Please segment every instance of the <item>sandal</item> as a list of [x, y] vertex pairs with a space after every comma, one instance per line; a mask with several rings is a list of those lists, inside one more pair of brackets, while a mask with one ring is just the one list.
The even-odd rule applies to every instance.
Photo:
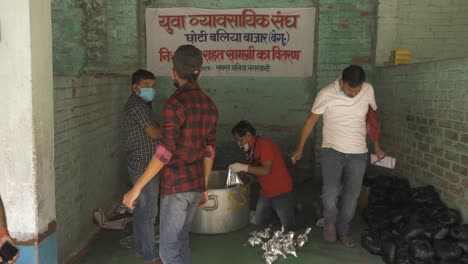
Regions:
[[328, 241], [329, 242], [335, 242], [336, 240], [336, 229], [334, 224], [330, 223], [325, 223], [324, 227], [323, 228], [323, 236], [324, 240]]
[[353, 248], [357, 245], [356, 244], [351, 234], [350, 233], [346, 233], [344, 234], [340, 234], [339, 236], [340, 240], [343, 244], [345, 246], [349, 248]]

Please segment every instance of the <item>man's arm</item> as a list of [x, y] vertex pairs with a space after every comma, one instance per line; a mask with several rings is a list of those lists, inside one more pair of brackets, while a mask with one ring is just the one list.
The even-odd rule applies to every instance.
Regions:
[[313, 113], [310, 113], [310, 114], [306, 120], [303, 127], [301, 131], [300, 139], [295, 151], [291, 154], [291, 159], [293, 163], [293, 165], [296, 161], [301, 159], [303, 151], [304, 146], [307, 140], [307, 139], [312, 132], [317, 122], [320, 118], [321, 115]]
[[149, 127], [145, 128], [145, 132], [148, 136], [149, 137], [154, 140], [158, 140], [162, 138], [162, 130], [160, 126], [158, 125], [150, 125]]
[[151, 109], [148, 109], [141, 106], [140, 106], [133, 108], [130, 112], [130, 114], [134, 121], [144, 130], [148, 137], [154, 140], [157, 140], [162, 138], [162, 131], [161, 127], [157, 124], [156, 124], [154, 120], [155, 120], [154, 114]]
[[272, 161], [269, 161], [264, 163], [260, 166], [255, 166], [249, 165], [248, 168], [247, 172], [253, 174], [257, 176], [265, 176], [270, 175], [272, 166]]
[[379, 142], [378, 138], [377, 140], [373, 141], [374, 151], [376, 155], [378, 160], [380, 160], [385, 157], [386, 154], [385, 153], [381, 148]]
[[208, 134], [206, 139], [206, 143], [204, 159], [204, 174], [205, 186], [205, 190], [202, 195], [202, 197], [199, 203], [199, 207], [203, 206], [207, 202], [208, 198], [207, 189], [208, 187], [209, 177], [211, 173], [214, 161], [215, 156], [216, 136], [217, 126], [218, 114], [216, 109], [216, 113], [212, 117], [214, 122], [212, 127]]
[[205, 190], [202, 194], [202, 196], [199, 203], [199, 207], [202, 207], [208, 200], [208, 194], [207, 192], [209, 177], [211, 173], [214, 160], [214, 157], [204, 157], [204, 174], [205, 186]]

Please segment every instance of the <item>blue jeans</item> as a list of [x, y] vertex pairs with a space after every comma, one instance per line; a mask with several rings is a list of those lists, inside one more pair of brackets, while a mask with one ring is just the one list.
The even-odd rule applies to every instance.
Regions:
[[[363, 176], [365, 172], [367, 164], [367, 153], [361, 154], [348, 154], [342, 153], [330, 148], [323, 148], [321, 154], [322, 190], [322, 199], [324, 207], [324, 216], [327, 223], [332, 223], [336, 224], [338, 234], [344, 234], [349, 232], [349, 224], [354, 216], [355, 210], [360, 193], [362, 184]], [[338, 198], [341, 193], [341, 201], [337, 209]]]
[[[155, 243], [155, 228], [154, 228], [156, 217], [158, 213], [159, 178], [157, 174], [142, 190], [136, 202], [136, 206], [133, 213], [134, 217], [133, 222], [133, 232], [136, 252], [143, 255], [145, 261], [155, 261], [159, 259], [159, 253]], [[143, 173], [128, 167], [128, 171], [132, 182], [134, 185], [138, 179]]]
[[292, 192], [287, 193], [283, 194], [270, 198], [265, 197], [260, 195], [257, 205], [255, 218], [256, 224], [261, 225], [268, 225], [273, 222], [274, 212], [278, 216], [280, 220], [282, 225], [288, 229], [295, 228], [295, 217], [294, 200]]
[[183, 193], [170, 194], [161, 198], [160, 236], [160, 256], [164, 264], [190, 264], [189, 233], [194, 215], [197, 209], [202, 193], [198, 192], [185, 192]]

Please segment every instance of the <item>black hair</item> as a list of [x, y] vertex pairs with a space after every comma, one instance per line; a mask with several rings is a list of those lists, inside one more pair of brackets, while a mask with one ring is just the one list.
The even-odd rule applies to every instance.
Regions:
[[365, 82], [366, 78], [366, 76], [365, 72], [361, 66], [355, 65], [351, 65], [349, 66], [343, 70], [342, 75], [342, 79], [343, 83], [347, 83], [353, 88], [354, 88]]
[[154, 74], [151, 72], [146, 70], [140, 69], [133, 73], [131, 78], [132, 82], [132, 86], [133, 84], [137, 84], [144, 80], [154, 80], [156, 79]]
[[178, 47], [174, 54], [172, 58], [173, 62], [173, 68], [177, 74], [181, 79], [186, 80], [190, 82], [195, 81], [198, 79], [201, 68], [203, 64], [203, 58], [202, 53], [199, 49], [192, 45], [183, 45]]
[[238, 134], [241, 137], [245, 136], [247, 132], [249, 132], [253, 135], [255, 136], [256, 134], [256, 130], [248, 121], [244, 120], [242, 120], [233, 127], [231, 133], [232, 131], [232, 135]]

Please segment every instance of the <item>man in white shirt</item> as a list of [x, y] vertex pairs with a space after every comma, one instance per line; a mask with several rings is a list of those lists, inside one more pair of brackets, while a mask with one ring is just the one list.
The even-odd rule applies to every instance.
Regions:
[[[324, 210], [325, 224], [323, 233], [324, 239], [331, 242], [336, 241], [337, 234], [345, 246], [354, 247], [355, 243], [350, 233], [349, 224], [354, 216], [355, 209], [362, 185], [362, 180], [367, 164], [368, 151], [366, 143], [366, 116], [370, 105], [375, 111], [377, 108], [372, 85], [365, 81], [365, 73], [361, 66], [351, 65], [344, 69], [341, 77], [321, 90], [317, 95], [309, 116], [305, 122], [301, 132], [300, 140], [295, 151], [291, 157], [293, 164], [301, 158], [305, 142], [319, 119], [323, 114], [323, 138], [321, 155], [322, 199]], [[373, 142], [375, 152], [380, 159], [386, 154], [381, 150], [378, 140]], [[337, 209], [337, 201], [340, 194], [342, 195], [342, 201]]]

